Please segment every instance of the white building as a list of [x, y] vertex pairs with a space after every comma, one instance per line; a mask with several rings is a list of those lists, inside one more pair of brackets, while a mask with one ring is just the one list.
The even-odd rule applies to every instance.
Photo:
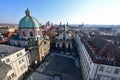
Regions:
[[[120, 80], [120, 66], [116, 66], [111, 64], [112, 65], [108, 64], [103, 64], [96, 61], [95, 61], [94, 57], [95, 58], [94, 54], [93, 56], [94, 52], [95, 51], [91, 51], [87, 48], [89, 47], [86, 47], [84, 43], [81, 39], [81, 34], [77, 33], [76, 36], [76, 40], [78, 48], [80, 60], [81, 68], [83, 76], [83, 79], [86, 80]], [[98, 57], [96, 56], [96, 58], [100, 58]]]
[[72, 48], [72, 36], [70, 32], [62, 32], [57, 35], [59, 36], [56, 36], [56, 47], [59, 48]]
[[11, 68], [11, 69], [8, 73], [10, 74], [7, 74], [8, 80], [21, 80], [26, 72], [27, 72], [29, 63], [28, 57], [27, 53], [26, 53], [24, 48], [20, 48], [6, 45], [0, 45], [0, 58], [2, 62], [10, 66]]
[[69, 49], [69, 50], [73, 48], [73, 43], [72, 45], [73, 40], [73, 36], [71, 31], [69, 31], [68, 25], [63, 25], [64, 30], [59, 32], [58, 33], [56, 37], [56, 43], [55, 41], [56, 47], [58, 50], [59, 48], [62, 49]]

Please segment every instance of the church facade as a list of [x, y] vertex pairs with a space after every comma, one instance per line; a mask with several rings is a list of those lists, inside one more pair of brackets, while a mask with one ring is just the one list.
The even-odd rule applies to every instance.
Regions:
[[62, 26], [63, 30], [57, 33], [55, 44], [56, 49], [62, 50], [65, 51], [69, 51], [73, 49], [73, 35], [71, 31], [69, 30], [68, 25], [69, 24], [65, 25]]

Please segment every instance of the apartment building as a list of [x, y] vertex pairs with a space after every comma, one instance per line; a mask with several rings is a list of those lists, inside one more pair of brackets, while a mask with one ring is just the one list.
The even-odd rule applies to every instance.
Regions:
[[10, 66], [11, 68], [8, 72], [6, 78], [7, 76], [7, 80], [21, 80], [24, 75], [27, 71], [28, 70], [28, 66], [29, 62], [27, 53], [26, 53], [24, 48], [20, 48], [6, 45], [0, 45], [0, 56], [1, 62], [6, 64]]
[[113, 45], [110, 43], [99, 37], [85, 37], [83, 33], [82, 35], [79, 31], [76, 35], [76, 41], [78, 48], [78, 49], [80, 60], [81, 67], [82, 73], [84, 80], [120, 80], [120, 50], [114, 45]]

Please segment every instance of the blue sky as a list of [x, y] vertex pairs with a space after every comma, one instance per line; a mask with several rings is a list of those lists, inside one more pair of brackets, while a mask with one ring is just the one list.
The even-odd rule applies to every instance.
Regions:
[[29, 8], [32, 14], [32, 16], [36, 18], [40, 23], [44, 24], [44, 23], [49, 20], [55, 24], [59, 24], [61, 21], [63, 24], [69, 22], [67, 23], [74, 24], [81, 24], [83, 21], [86, 24], [120, 24], [120, 0], [1, 0], [0, 3], [0, 23], [19, 23], [19, 20], [26, 15], [24, 13], [27, 8]]

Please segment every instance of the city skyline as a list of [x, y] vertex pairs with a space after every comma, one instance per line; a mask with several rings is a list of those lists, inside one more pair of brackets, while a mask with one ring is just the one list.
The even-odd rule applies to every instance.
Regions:
[[11, 23], [18, 24], [20, 19], [25, 16], [25, 14], [24, 12], [28, 7], [31, 12], [33, 17], [35, 17], [40, 23], [44, 24], [47, 22], [45, 21], [50, 21], [54, 23], [55, 24], [59, 24], [61, 21], [64, 25], [65, 24], [68, 22], [70, 24], [79, 24], [83, 23], [88, 24], [110, 24], [114, 25], [116, 24], [120, 24], [119, 17], [120, 19], [120, 11], [118, 10], [120, 7], [119, 2], [120, 4], [120, 1], [118, 0], [83, 0], [48, 0], [38, 0], [34, 1], [30, 0], [19, 0], [21, 1], [15, 0], [12, 1], [8, 0], [2, 0], [0, 4], [2, 7], [0, 9], [1, 13], [0, 17], [0, 23]]

